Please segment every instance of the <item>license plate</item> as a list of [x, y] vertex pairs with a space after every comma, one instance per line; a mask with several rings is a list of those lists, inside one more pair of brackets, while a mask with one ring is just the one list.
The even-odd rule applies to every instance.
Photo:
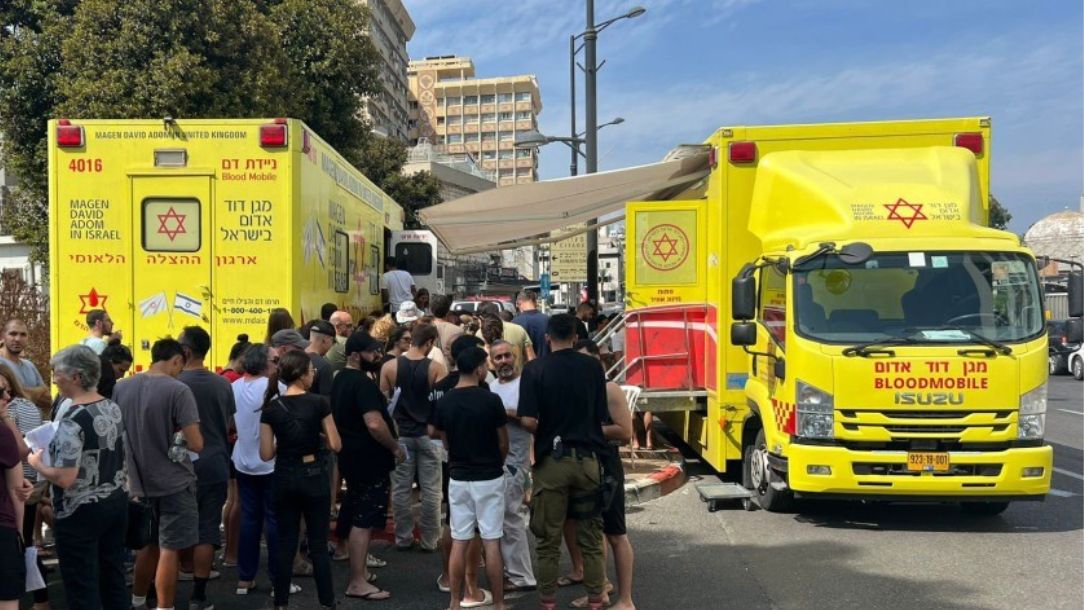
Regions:
[[945, 452], [909, 452], [907, 458], [907, 466], [909, 471], [934, 472], [948, 472], [950, 465], [949, 453]]

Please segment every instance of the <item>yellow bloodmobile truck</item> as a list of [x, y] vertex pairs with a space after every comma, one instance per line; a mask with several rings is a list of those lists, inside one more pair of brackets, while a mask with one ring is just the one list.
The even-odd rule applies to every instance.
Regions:
[[320, 305], [331, 301], [360, 315], [380, 307], [379, 278], [386, 234], [402, 228], [402, 209], [298, 119], [171, 119], [159, 120], [54, 120], [49, 122], [50, 292], [52, 303], [52, 349], [78, 342], [87, 335], [86, 313], [93, 309], [105, 309], [135, 356], [137, 370], [150, 362], [150, 347], [157, 338], [177, 335], [186, 325], [201, 325], [211, 333], [213, 345], [209, 366], [221, 367], [238, 335], [245, 332], [253, 342], [263, 341], [269, 311], [282, 306], [299, 322], [319, 316]]
[[709, 138], [710, 174], [697, 186], [667, 199], [628, 203], [626, 382], [642, 386], [640, 409], [656, 412], [716, 469], [741, 479], [760, 507], [782, 511], [796, 497], [963, 502], [964, 509], [980, 514], [997, 514], [1012, 500], [1041, 500], [1051, 487], [1052, 449], [1043, 442], [1047, 380], [1043, 300], [1034, 255], [1011, 233], [988, 228], [990, 125], [988, 117], [894, 122], [721, 128]]

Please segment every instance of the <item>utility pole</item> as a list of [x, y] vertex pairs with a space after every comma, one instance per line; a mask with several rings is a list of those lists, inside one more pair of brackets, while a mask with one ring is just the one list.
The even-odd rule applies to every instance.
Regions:
[[[585, 152], [586, 174], [597, 173], [597, 141], [598, 137], [596, 76], [597, 70], [596, 44], [598, 33], [595, 26], [594, 9], [594, 0], [585, 0], [586, 8], [586, 28], [583, 34], [585, 58]], [[598, 232], [596, 227], [586, 233], [587, 267], [587, 299], [598, 307], [599, 301], [598, 278]], [[590, 225], [597, 225], [597, 219], [588, 220]]]

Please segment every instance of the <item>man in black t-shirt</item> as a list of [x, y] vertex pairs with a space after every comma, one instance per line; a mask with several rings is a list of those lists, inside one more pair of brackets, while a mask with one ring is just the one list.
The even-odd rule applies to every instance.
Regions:
[[382, 346], [380, 342], [362, 331], [350, 336], [345, 345], [347, 364], [334, 378], [331, 394], [332, 412], [343, 444], [338, 458], [340, 470], [347, 484], [347, 493], [335, 532], [341, 538], [349, 536], [351, 574], [345, 595], [374, 601], [388, 599], [390, 594], [369, 582], [367, 560], [372, 528], [383, 529], [386, 524], [391, 471], [406, 459], [405, 451], [398, 443], [393, 423], [385, 407], [386, 402], [379, 388], [367, 373], [379, 371]]
[[573, 350], [579, 321], [569, 314], [559, 314], [550, 318], [547, 328], [551, 351], [549, 355], [529, 363], [522, 374], [518, 413], [524, 427], [535, 434], [535, 458], [531, 529], [538, 539], [537, 550], [538, 561], [537, 578], [543, 606], [551, 606], [556, 592], [563, 526], [567, 517], [578, 520], [577, 539], [584, 558], [584, 582], [592, 607], [601, 604], [605, 579], [601, 522], [598, 498], [601, 473], [597, 456], [607, 450], [602, 428], [608, 418], [606, 384], [601, 364], [597, 360]]
[[441, 432], [449, 455], [450, 482], [448, 490], [451, 534], [453, 539], [450, 568], [451, 610], [460, 608], [461, 589], [466, 567], [468, 546], [478, 528], [486, 553], [486, 569], [493, 595], [493, 606], [498, 609], [504, 608], [503, 591], [503, 565], [499, 542], [503, 535], [504, 497], [503, 463], [508, 450], [506, 415], [500, 398], [478, 384], [487, 376], [487, 354], [480, 347], [469, 347], [456, 358], [460, 378], [455, 388], [443, 396], [438, 403], [433, 425]]

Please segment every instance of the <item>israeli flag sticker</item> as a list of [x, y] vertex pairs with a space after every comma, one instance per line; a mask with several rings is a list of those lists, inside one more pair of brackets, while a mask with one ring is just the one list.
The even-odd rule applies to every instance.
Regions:
[[178, 292], [175, 297], [174, 304], [174, 309], [181, 312], [191, 315], [197, 318], [201, 318], [202, 308], [202, 302], [197, 299]]

